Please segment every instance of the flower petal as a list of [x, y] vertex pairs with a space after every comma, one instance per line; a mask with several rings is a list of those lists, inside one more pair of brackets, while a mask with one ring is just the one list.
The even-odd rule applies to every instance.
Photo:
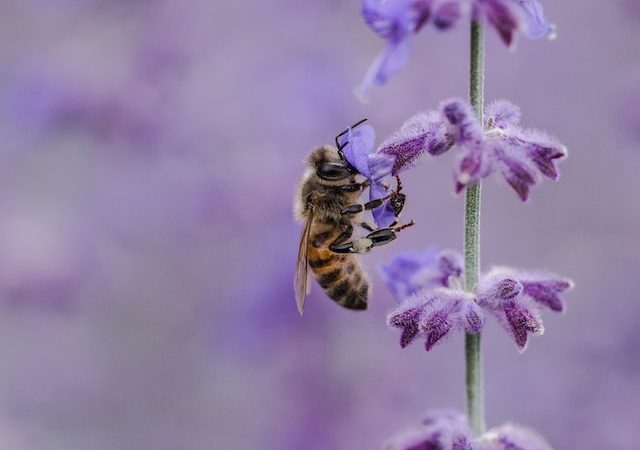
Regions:
[[364, 0], [362, 7], [362, 14], [365, 21], [370, 28], [383, 39], [396, 42], [404, 38], [414, 30], [418, 16], [413, 8], [413, 0]]
[[512, 299], [517, 296], [522, 292], [523, 288], [522, 284], [518, 281], [517, 276], [518, 272], [508, 268], [497, 267], [482, 276], [478, 284], [475, 289], [475, 294], [480, 305], [492, 308], [500, 308], [504, 300]]
[[492, 145], [494, 158], [497, 162], [501, 172], [506, 181], [515, 191], [522, 201], [527, 201], [529, 194], [530, 187], [536, 185], [538, 181], [538, 177], [537, 173], [530, 162], [526, 161], [508, 147], [504, 149], [504, 143], [495, 141]]
[[457, 144], [463, 144], [483, 141], [483, 131], [471, 106], [465, 101], [458, 99], [451, 99], [442, 103], [440, 108], [444, 116], [452, 127], [452, 133]]
[[418, 113], [405, 122], [400, 129], [385, 140], [379, 148], [378, 152], [395, 156], [395, 163], [392, 174], [395, 175], [401, 171], [414, 165], [416, 161], [425, 151], [434, 156], [444, 153], [453, 145], [453, 141], [446, 135], [446, 127], [441, 115], [435, 112], [428, 113]]
[[428, 412], [421, 425], [406, 429], [386, 441], [383, 445], [384, 450], [469, 450], [471, 446], [472, 433], [467, 423], [465, 416], [455, 411], [447, 410], [442, 411], [432, 411]]
[[464, 259], [462, 254], [454, 250], [444, 250], [437, 256], [437, 267], [443, 277], [443, 286], [449, 287], [449, 278], [452, 277], [458, 278], [462, 276], [464, 269]]
[[368, 170], [367, 178], [377, 181], [391, 174], [393, 168], [395, 163], [395, 158], [393, 155], [378, 153], [369, 154], [367, 162]]
[[[383, 228], [391, 226], [397, 219], [394, 209], [392, 208], [390, 200], [386, 200], [382, 205], [376, 208], [371, 211], [375, 223], [378, 227]], [[387, 190], [381, 183], [373, 179], [370, 188], [370, 200], [374, 200], [382, 198], [387, 195]]]
[[359, 173], [368, 178], [371, 178], [371, 172], [370, 168], [369, 155], [373, 150], [375, 139], [375, 131], [371, 125], [364, 124], [350, 130], [338, 139], [338, 143], [343, 147], [343, 153], [345, 158]]
[[466, 333], [475, 334], [482, 330], [485, 322], [484, 315], [479, 305], [475, 301], [471, 300], [469, 301], [464, 301], [462, 305], [461, 317], [463, 318], [464, 329]]
[[488, 105], [485, 109], [485, 114], [487, 117], [487, 121], [489, 125], [487, 128], [493, 128], [493, 126], [504, 129], [512, 126], [516, 126], [519, 124], [521, 117], [521, 111], [519, 107], [506, 100], [497, 100]]
[[507, 47], [511, 47], [514, 43], [514, 32], [524, 27], [522, 19], [515, 9], [518, 6], [510, 0], [475, 0], [475, 5], [485, 17], [488, 24], [494, 28], [498, 33], [503, 42]]
[[516, 0], [519, 5], [522, 9], [523, 17], [525, 21], [525, 25], [523, 30], [523, 34], [532, 39], [537, 39], [545, 37], [554, 37], [554, 27], [545, 20], [541, 4], [536, 0]]
[[463, 330], [466, 325], [466, 319], [463, 312], [467, 312], [464, 303], [473, 303], [473, 295], [463, 291], [440, 288], [435, 290], [425, 291], [416, 295], [419, 296], [424, 295], [428, 300], [425, 305], [419, 325], [421, 334], [425, 336], [425, 350], [429, 351], [452, 332], [457, 332]]
[[480, 141], [466, 146], [466, 152], [461, 155], [454, 169], [455, 192], [459, 193], [465, 188], [478, 182], [483, 178], [487, 177], [491, 172], [491, 167], [486, 154], [484, 143]]
[[567, 151], [566, 147], [544, 133], [534, 130], [518, 130], [508, 141], [523, 150], [527, 158], [536, 166], [540, 173], [550, 179], [555, 180], [559, 179], [559, 172], [556, 164], [567, 156]]
[[441, 287], [451, 287], [449, 283], [452, 277], [462, 277], [463, 265], [462, 255], [452, 250], [444, 250], [438, 253], [435, 248], [429, 247], [422, 251], [414, 251], [406, 252], [396, 256], [386, 264], [379, 265], [379, 272], [382, 278], [399, 302], [424, 289], [433, 289]]
[[568, 279], [562, 278], [552, 274], [525, 275], [522, 278], [523, 294], [529, 296], [538, 303], [556, 312], [563, 312], [565, 308], [564, 303], [560, 297], [559, 294], [573, 287], [572, 281]]
[[478, 439], [478, 450], [552, 450], [552, 448], [542, 436], [532, 429], [515, 424], [508, 423], [489, 430]]
[[423, 314], [426, 307], [426, 303], [425, 299], [418, 297], [412, 297], [412, 298], [394, 310], [387, 318], [387, 324], [391, 327], [398, 328], [402, 330], [400, 341], [401, 348], [404, 348], [414, 341], [419, 335], [420, 331], [419, 326], [419, 322]]
[[462, 15], [462, 5], [460, 0], [446, 0], [438, 3], [433, 12], [433, 23], [435, 27], [441, 30], [446, 30], [454, 25]]
[[527, 302], [520, 298], [506, 300], [503, 304], [503, 310], [509, 327], [507, 329], [515, 340], [516, 344], [521, 352], [525, 350], [528, 342], [528, 334], [541, 335], [544, 331], [542, 323], [536, 310]]
[[375, 85], [385, 85], [390, 77], [404, 68], [409, 59], [410, 53], [410, 46], [407, 38], [396, 42], [392, 42], [388, 44], [383, 51], [374, 61], [367, 72], [364, 79], [361, 84], [356, 90], [356, 96], [363, 102], [367, 102], [371, 88]]

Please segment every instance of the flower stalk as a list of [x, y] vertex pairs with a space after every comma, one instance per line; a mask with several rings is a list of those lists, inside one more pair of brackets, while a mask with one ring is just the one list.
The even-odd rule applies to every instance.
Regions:
[[[481, 344], [481, 333], [471, 334], [466, 333], [465, 341], [467, 412], [469, 423], [474, 432], [479, 435], [485, 431], [483, 378]], [[481, 184], [479, 182], [467, 187], [465, 194], [464, 254], [465, 274], [465, 290], [472, 292], [479, 279], [480, 247], [479, 237], [480, 227]], [[471, 20], [470, 52], [470, 102], [481, 124], [483, 120], [484, 96], [484, 31], [482, 26], [477, 20]]]

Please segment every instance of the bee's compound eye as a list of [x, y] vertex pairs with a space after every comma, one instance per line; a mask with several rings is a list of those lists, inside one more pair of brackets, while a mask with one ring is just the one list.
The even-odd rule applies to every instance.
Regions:
[[331, 181], [340, 180], [347, 178], [357, 173], [348, 163], [343, 163], [325, 162], [320, 164], [317, 168], [317, 174], [320, 178]]

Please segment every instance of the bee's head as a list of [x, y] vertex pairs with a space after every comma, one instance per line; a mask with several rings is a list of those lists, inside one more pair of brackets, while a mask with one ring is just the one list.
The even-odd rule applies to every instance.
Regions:
[[354, 177], [359, 172], [341, 156], [337, 148], [327, 145], [314, 150], [309, 157], [309, 163], [315, 170], [317, 176], [322, 180], [328, 182], [346, 182], [344, 181], [354, 182]]

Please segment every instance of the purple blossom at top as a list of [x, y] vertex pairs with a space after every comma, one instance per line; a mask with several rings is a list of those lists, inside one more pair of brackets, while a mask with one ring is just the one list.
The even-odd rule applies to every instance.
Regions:
[[431, 0], [363, 0], [362, 13], [364, 20], [370, 28], [387, 42], [385, 49], [375, 60], [367, 72], [363, 81], [356, 91], [357, 95], [364, 101], [367, 97], [369, 91], [373, 85], [385, 85], [389, 77], [402, 69], [408, 61], [410, 51], [408, 39], [412, 33], [419, 31], [429, 17]]
[[410, 53], [409, 38], [430, 21], [439, 30], [448, 30], [464, 15], [470, 10], [475, 19], [486, 23], [496, 30], [504, 44], [511, 48], [515, 43], [515, 34], [519, 32], [532, 39], [555, 36], [555, 28], [546, 21], [541, 4], [536, 0], [364, 0], [362, 6], [362, 15], [367, 25], [378, 35], [386, 41], [386, 46], [369, 68], [361, 84], [356, 90], [356, 94], [361, 100], [365, 101], [371, 88], [375, 85], [384, 85], [390, 77], [404, 68], [408, 61]]
[[462, 256], [451, 250], [442, 252], [436, 257], [432, 249], [423, 253], [413, 252], [397, 256], [389, 263], [380, 268], [383, 279], [401, 303], [387, 318], [388, 325], [401, 330], [400, 346], [404, 348], [418, 338], [424, 338], [427, 352], [453, 332], [478, 333], [484, 326], [484, 310], [494, 316], [502, 327], [511, 335], [520, 351], [524, 351], [528, 343], [529, 335], [541, 335], [544, 330], [540, 314], [543, 307], [558, 312], [564, 311], [565, 307], [560, 295], [573, 286], [572, 281], [547, 272], [524, 271], [507, 268], [495, 268], [482, 276], [473, 293], [463, 291], [456, 280], [463, 276]]
[[[344, 135], [339, 138], [338, 142], [342, 149], [345, 159], [362, 175], [370, 181], [369, 194], [370, 200], [384, 198], [387, 194], [387, 188], [382, 181], [386, 176], [390, 175], [395, 162], [394, 156], [374, 151], [375, 131], [370, 125], [364, 124], [348, 130]], [[397, 219], [389, 201], [385, 201], [381, 206], [372, 210], [373, 219], [379, 227], [388, 227]]]
[[552, 450], [551, 446], [547, 443], [545, 439], [532, 429], [517, 424], [507, 423], [491, 429], [479, 436], [475, 436], [469, 426], [466, 417], [461, 413], [451, 410], [428, 412], [420, 424], [403, 430], [385, 441], [383, 445], [383, 450]]
[[481, 128], [472, 109], [465, 101], [455, 99], [444, 102], [441, 107], [444, 116], [449, 123], [450, 131], [456, 138], [456, 142], [464, 151], [458, 162], [455, 173], [456, 193], [495, 172], [499, 172], [524, 202], [528, 199], [530, 188], [538, 184], [543, 177], [553, 180], [559, 179], [559, 172], [556, 166], [557, 162], [567, 156], [567, 149], [554, 139], [539, 131], [522, 129], [519, 125], [520, 111], [518, 107], [504, 100], [494, 102], [485, 109], [486, 120]]

